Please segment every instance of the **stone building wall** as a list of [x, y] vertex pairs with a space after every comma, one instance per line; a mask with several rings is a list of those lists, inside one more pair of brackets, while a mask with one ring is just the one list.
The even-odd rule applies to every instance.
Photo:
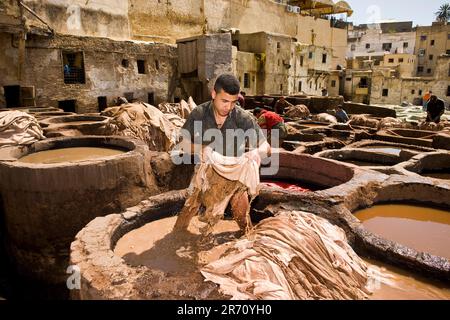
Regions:
[[[93, 112], [98, 112], [98, 97], [106, 97], [108, 106], [113, 104], [113, 99], [132, 92], [133, 98], [145, 101], [149, 100], [149, 93], [153, 93], [155, 102], [170, 101], [173, 97], [176, 85], [176, 51], [175, 47], [163, 44], [139, 43], [116, 41], [104, 38], [84, 37], [57, 35], [52, 38], [37, 36], [29, 36], [26, 42], [26, 54], [22, 82], [17, 77], [17, 50], [13, 35], [2, 33], [0, 37], [0, 42], [5, 54], [0, 56], [0, 71], [4, 76], [0, 78], [0, 89], [10, 85], [35, 86], [36, 96], [36, 103], [38, 107], [59, 107], [59, 101], [76, 100], [76, 112], [82, 113]], [[67, 84], [64, 79], [63, 53], [82, 53], [84, 59], [85, 83]], [[138, 72], [137, 60], [142, 60], [145, 70], [142, 74]]]
[[[128, 15], [128, 0], [97, 0], [93, 1], [79, 0], [24, 0], [23, 2], [36, 13], [57, 33], [68, 34], [82, 36], [106, 37], [118, 40], [131, 39]], [[30, 13], [24, 10], [24, 16], [27, 18], [27, 25], [45, 28], [45, 25], [37, 19]]]

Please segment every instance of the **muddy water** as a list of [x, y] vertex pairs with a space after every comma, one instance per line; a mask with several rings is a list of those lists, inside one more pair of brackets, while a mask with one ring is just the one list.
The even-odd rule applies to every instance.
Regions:
[[384, 238], [394, 241], [422, 252], [426, 252], [435, 255], [441, 256], [450, 259], [450, 212], [432, 208], [417, 206], [394, 204], [389, 204], [385, 205], [378, 205], [356, 212], [355, 216], [362, 221], [363, 226], [370, 231]]
[[116, 149], [99, 147], [74, 147], [70, 148], [64, 148], [51, 150], [47, 150], [34, 153], [30, 154], [18, 159], [18, 161], [28, 163], [33, 163], [48, 164], [64, 162], [74, 162], [78, 161], [91, 160], [104, 157], [122, 154], [126, 152], [124, 151]]
[[114, 250], [115, 254], [123, 258], [129, 265], [136, 266], [142, 265], [165, 272], [185, 274], [187, 272], [197, 271], [201, 265], [217, 260], [223, 252], [227, 249], [227, 245], [217, 246], [235, 239], [239, 236], [240, 232], [238, 225], [234, 220], [220, 220], [214, 228], [211, 236], [207, 238], [200, 237], [200, 229], [206, 225], [201, 222], [195, 216], [192, 220], [187, 232], [183, 233], [172, 233], [172, 229], [175, 223], [177, 216], [166, 218], [151, 222], [126, 234], [118, 241]]
[[445, 170], [447, 171], [437, 172], [426, 172], [419, 174], [422, 176], [434, 178], [448, 180], [450, 180], [450, 170]]
[[395, 148], [391, 148], [383, 146], [373, 146], [369, 147], [365, 147], [364, 150], [379, 152], [387, 153], [388, 154], [399, 155], [401, 151], [401, 149]]
[[428, 279], [418, 275], [410, 273], [401, 269], [370, 259], [363, 259], [367, 264], [371, 270], [377, 270], [381, 273], [374, 276], [370, 284], [373, 289], [373, 293], [369, 299], [374, 300], [445, 300], [450, 300], [450, 287], [444, 285], [438, 281]]

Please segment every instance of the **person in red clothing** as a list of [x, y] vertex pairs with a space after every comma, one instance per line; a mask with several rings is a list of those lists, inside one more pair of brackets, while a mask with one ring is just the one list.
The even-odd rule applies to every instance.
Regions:
[[287, 136], [287, 129], [284, 123], [284, 119], [278, 114], [274, 112], [266, 110], [256, 107], [253, 112], [253, 113], [257, 119], [257, 122], [260, 127], [267, 130], [267, 138], [269, 143], [271, 143], [272, 130], [279, 130], [279, 147]]

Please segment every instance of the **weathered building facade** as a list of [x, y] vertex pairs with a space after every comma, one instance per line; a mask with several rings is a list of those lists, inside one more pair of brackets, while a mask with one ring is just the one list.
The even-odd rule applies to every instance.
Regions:
[[[430, 90], [449, 104], [450, 100], [449, 76], [450, 72], [450, 26], [440, 23], [435, 23], [431, 26], [411, 29], [411, 22], [400, 22], [375, 25], [363, 25], [349, 30], [349, 43], [345, 87], [345, 97], [350, 101], [380, 104], [393, 104], [398, 105], [404, 102], [420, 104], [424, 94]], [[382, 46], [381, 51], [371, 44], [377, 42], [376, 46]]]
[[435, 22], [430, 26], [423, 26], [417, 27], [415, 54], [417, 57], [417, 71], [416, 75], [420, 77], [433, 77], [437, 66], [438, 58], [443, 55], [450, 55], [450, 24], [444, 24], [440, 22]]
[[[3, 49], [0, 59], [0, 70], [3, 75], [0, 80], [0, 107], [18, 107], [31, 105], [41, 107], [59, 107], [65, 110], [82, 113], [95, 112], [114, 104], [114, 99], [120, 96], [155, 103], [172, 100], [177, 86], [176, 48], [172, 45], [133, 41], [112, 40], [129, 37], [126, 20], [111, 15], [111, 18], [121, 25], [110, 24], [103, 20], [106, 13], [100, 6], [107, 6], [107, 1], [98, 1], [91, 4], [92, 21], [99, 19], [98, 24], [104, 26], [103, 31], [81, 19], [82, 33], [93, 35], [87, 36], [70, 35], [79, 33], [74, 29], [67, 29], [59, 21], [53, 22], [53, 12], [58, 19], [67, 18], [61, 13], [68, 12], [64, 1], [58, 2], [58, 9], [54, 8], [53, 2], [32, 2], [25, 6], [19, 5], [17, 1], [10, 1], [3, 6], [3, 26], [0, 30], [0, 42]], [[90, 5], [83, 1], [76, 5]], [[126, 6], [121, 15], [126, 17]], [[35, 19], [42, 24], [34, 26]], [[111, 38], [99, 37], [105, 35]]]

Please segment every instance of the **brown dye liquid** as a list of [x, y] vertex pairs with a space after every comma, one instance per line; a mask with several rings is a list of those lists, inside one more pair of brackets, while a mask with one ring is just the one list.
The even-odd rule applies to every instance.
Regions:
[[440, 282], [436, 280], [428, 279], [422, 276], [410, 273], [402, 269], [373, 260], [364, 258], [363, 259], [370, 268], [379, 268], [379, 270], [382, 274], [382, 276], [375, 276], [370, 282], [373, 292], [369, 299], [374, 300], [450, 300], [450, 287], [444, 285]]
[[391, 204], [385, 205], [378, 205], [356, 212], [355, 215], [362, 223], [364, 227], [373, 233], [385, 238], [415, 249], [419, 251], [443, 257], [450, 259], [450, 212], [437, 209], [419, 206]]
[[201, 236], [200, 229], [206, 225], [199, 221], [196, 216], [192, 219], [187, 232], [171, 232], [175, 224], [177, 217], [175, 216], [154, 221], [147, 224], [126, 234], [118, 241], [114, 250], [115, 254], [123, 258], [127, 264], [134, 266], [145, 266], [165, 272], [170, 272], [183, 274], [198, 270], [201, 265], [217, 260], [224, 251], [228, 248], [226, 243], [235, 239], [240, 234], [240, 230], [237, 224], [234, 220], [221, 220], [213, 227], [212, 236], [205, 238]]
[[342, 160], [338, 160], [341, 161], [352, 164], [360, 166], [389, 166], [388, 164], [378, 163], [371, 162], [359, 160], [344, 159]]
[[74, 147], [70, 148], [64, 148], [51, 150], [47, 150], [29, 154], [17, 160], [25, 163], [31, 163], [48, 164], [66, 162], [74, 162], [78, 161], [91, 160], [104, 157], [122, 154], [126, 152], [124, 151], [116, 149], [99, 147]]

